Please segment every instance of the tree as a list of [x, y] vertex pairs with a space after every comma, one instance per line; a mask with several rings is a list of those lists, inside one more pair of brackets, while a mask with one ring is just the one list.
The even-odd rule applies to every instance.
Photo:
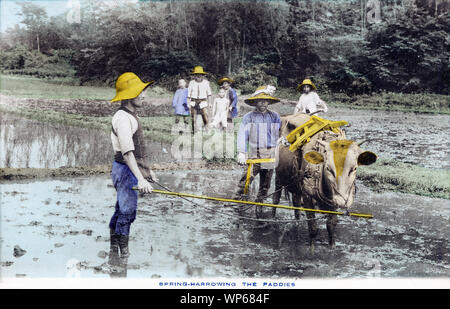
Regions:
[[34, 4], [31, 2], [16, 2], [16, 4], [20, 6], [20, 12], [17, 14], [23, 18], [21, 22], [25, 25], [30, 38], [31, 47], [33, 50], [34, 46], [33, 42], [36, 38], [36, 44], [38, 52], [40, 51], [40, 35], [47, 18], [47, 14], [44, 7]]

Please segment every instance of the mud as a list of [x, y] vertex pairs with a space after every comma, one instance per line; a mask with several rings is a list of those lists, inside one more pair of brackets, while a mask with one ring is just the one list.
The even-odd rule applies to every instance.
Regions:
[[[129, 278], [163, 278], [210, 277], [298, 278], [433, 277], [448, 277], [450, 273], [448, 244], [450, 208], [449, 201], [396, 193], [374, 193], [358, 182], [358, 191], [353, 211], [374, 214], [374, 220], [341, 217], [337, 229], [337, 247], [331, 251], [327, 244], [327, 234], [324, 220], [320, 218], [318, 242], [314, 256], [309, 252], [306, 222], [274, 224], [259, 229], [254, 221], [237, 218], [233, 207], [195, 199], [199, 206], [178, 198], [154, 194], [140, 198], [137, 219], [132, 226], [128, 272]], [[1, 182], [2, 211], [1, 216], [1, 277], [24, 277], [31, 278], [77, 276], [84, 277], [110, 277], [105, 265], [109, 248], [108, 222], [114, 210], [115, 192], [107, 175], [35, 181]], [[242, 170], [230, 170], [221, 172], [204, 170], [158, 172], [159, 181], [176, 191], [208, 195], [230, 197], [236, 188], [232, 179], [237, 179]], [[278, 210], [277, 219], [293, 219], [293, 213], [286, 210]], [[15, 245], [27, 252], [20, 257], [14, 257]], [[254, 209], [248, 209], [244, 215], [254, 217]], [[277, 242], [285, 231], [280, 248]]]

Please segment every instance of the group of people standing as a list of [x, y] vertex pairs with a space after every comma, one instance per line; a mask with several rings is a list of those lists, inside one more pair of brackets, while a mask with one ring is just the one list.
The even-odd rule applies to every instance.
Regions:
[[[126, 267], [129, 251], [128, 247], [130, 228], [136, 217], [137, 209], [138, 191], [142, 193], [152, 193], [151, 181], [157, 181], [150, 167], [145, 147], [143, 131], [136, 111], [144, 102], [146, 90], [153, 82], [144, 82], [134, 73], [128, 72], [119, 76], [116, 82], [116, 95], [112, 102], [121, 101], [121, 106], [112, 118], [111, 139], [115, 153], [111, 174], [112, 180], [117, 193], [115, 211], [109, 223], [110, 233], [110, 242], [109, 264], [113, 266], [121, 265]], [[239, 164], [246, 164], [248, 159], [259, 162], [253, 165], [250, 174], [245, 170], [238, 184], [235, 199], [244, 199], [247, 193], [246, 189], [256, 176], [260, 174], [260, 185], [257, 195], [257, 201], [261, 201], [269, 190], [274, 168], [273, 160], [279, 136], [281, 119], [278, 113], [269, 109], [270, 105], [281, 101], [274, 96], [275, 88], [269, 84], [256, 89], [252, 96], [244, 100], [246, 104], [252, 106], [254, 110], [245, 114], [240, 125], [237, 137], [237, 160]], [[193, 78], [186, 87], [186, 80], [178, 81], [178, 88], [172, 100], [177, 122], [182, 119], [186, 125], [191, 114], [192, 120], [192, 132], [195, 131], [196, 118], [200, 114], [205, 126], [217, 126], [225, 130], [238, 115], [238, 98], [236, 92], [231, 86], [233, 82], [230, 77], [223, 77], [218, 82], [220, 88], [217, 98], [213, 101], [210, 83], [204, 78], [206, 74], [201, 66], [196, 66], [192, 72]], [[305, 79], [298, 87], [303, 92], [294, 111], [311, 114], [321, 111], [327, 111], [327, 106], [314, 91], [316, 87], [309, 79]], [[208, 106], [212, 106], [212, 121], [209, 123]]]
[[[219, 90], [217, 97], [213, 100], [212, 92], [209, 81], [205, 77], [207, 74], [201, 66], [196, 66], [191, 73], [193, 78], [188, 84], [184, 79], [178, 80], [178, 88], [173, 97], [172, 104], [176, 116], [175, 123], [179, 123], [181, 118], [187, 125], [189, 115], [191, 115], [192, 122], [192, 132], [195, 132], [195, 128], [198, 114], [202, 116], [203, 124], [206, 128], [217, 128], [223, 130], [229, 128], [233, 128], [233, 118], [238, 117], [238, 99], [236, 91], [231, 86], [233, 82], [232, 78], [224, 77], [218, 80]], [[212, 120], [210, 122], [209, 114], [211, 110]]]

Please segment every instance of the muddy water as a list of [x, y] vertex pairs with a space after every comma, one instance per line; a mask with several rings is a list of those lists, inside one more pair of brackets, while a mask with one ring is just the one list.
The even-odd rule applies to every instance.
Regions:
[[[0, 116], [0, 167], [27, 168], [47, 168], [70, 167], [91, 166], [111, 163], [113, 152], [109, 133], [100, 130], [49, 123], [19, 117], [3, 112]], [[171, 149], [164, 144], [147, 141], [147, 147], [152, 158], [161, 162], [167, 162], [172, 160], [170, 154], [162, 149]]]
[[[254, 222], [236, 217], [233, 208], [196, 199], [199, 206], [177, 198], [154, 194], [140, 199], [137, 219], [132, 226], [128, 278], [156, 278], [219, 277], [240, 278], [244, 277], [265, 278], [343, 278], [388, 277], [448, 277], [450, 273], [448, 244], [450, 208], [448, 201], [395, 193], [375, 194], [360, 184], [353, 212], [374, 213], [375, 218], [371, 220], [342, 217], [337, 229], [337, 246], [331, 252], [327, 246], [327, 235], [324, 222], [321, 218], [317, 249], [314, 255], [309, 254], [306, 222], [281, 224], [257, 228]], [[34, 182], [1, 183], [1, 277], [63, 277], [76, 275], [82, 277], [110, 277], [104, 267], [109, 249], [108, 221], [113, 212], [115, 193], [107, 176], [97, 176]], [[235, 179], [242, 173], [238, 170], [218, 172], [203, 170], [159, 173], [160, 182], [178, 191], [209, 195], [230, 197], [235, 189]], [[281, 209], [276, 215], [281, 219], [293, 218], [293, 213]], [[26, 251], [21, 257], [14, 257], [15, 245]], [[279, 248], [278, 241], [283, 231], [285, 235]], [[244, 215], [254, 216], [253, 210], [249, 209]]]

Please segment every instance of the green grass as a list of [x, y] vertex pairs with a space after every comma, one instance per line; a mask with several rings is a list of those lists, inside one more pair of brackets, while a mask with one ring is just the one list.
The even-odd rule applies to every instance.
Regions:
[[[115, 89], [111, 87], [87, 86], [77, 86], [73, 79], [67, 78], [54, 78], [49, 80], [45, 80], [34, 77], [14, 75], [0, 75], [0, 93], [5, 95], [23, 98], [63, 99], [79, 99], [102, 100], [111, 100], [115, 95]], [[158, 86], [154, 86], [150, 88], [149, 95], [156, 98], [171, 96], [171, 94], [166, 90]]]
[[400, 192], [440, 198], [450, 199], [450, 171], [442, 169], [435, 169], [427, 168], [416, 165], [401, 162], [391, 159], [381, 159], [372, 165], [368, 166], [362, 166], [358, 168], [358, 178], [375, 190], [384, 191], [395, 191]]
[[429, 94], [425, 93], [409, 94], [386, 92], [360, 95], [351, 97], [341, 93], [333, 94], [326, 94], [321, 96], [323, 100], [330, 104], [330, 106], [360, 109], [386, 110], [391, 111], [416, 112], [423, 113], [433, 113], [450, 114], [450, 101], [449, 96], [437, 94]]
[[[359, 109], [385, 110], [394, 111], [432, 113], [450, 114], [450, 97], [446, 95], [423, 93], [413, 93], [409, 94], [389, 92], [384, 92], [351, 96], [341, 93], [321, 93], [319, 89], [318, 94], [330, 107], [339, 107]], [[281, 88], [276, 90], [276, 97], [292, 101], [298, 101], [301, 93], [294, 89]]]

